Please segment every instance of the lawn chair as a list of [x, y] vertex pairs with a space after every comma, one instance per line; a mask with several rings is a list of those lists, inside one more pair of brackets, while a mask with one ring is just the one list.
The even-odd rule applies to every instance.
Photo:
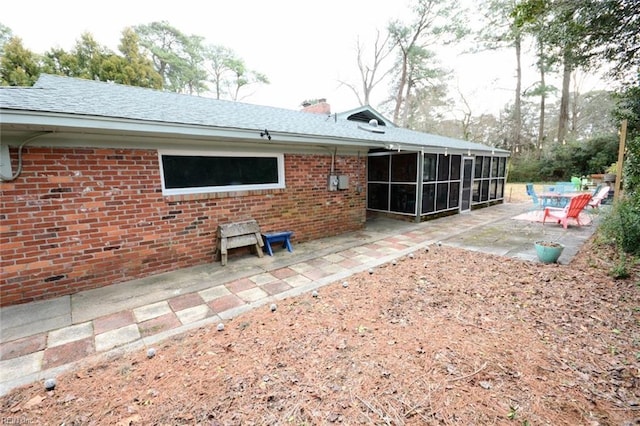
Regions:
[[531, 198], [533, 202], [534, 206], [538, 207], [539, 205], [539, 200], [536, 193], [532, 183], [528, 183], [527, 185], [526, 183], [526, 192]]
[[588, 206], [592, 207], [593, 208], [599, 208], [599, 207], [604, 199], [607, 198], [610, 190], [610, 186], [603, 186], [592, 197], [588, 204]]
[[582, 180], [578, 177], [571, 177], [571, 182], [573, 185], [573, 189], [576, 191], [580, 191], [582, 186]]
[[569, 204], [564, 208], [560, 208], [546, 207], [544, 211], [543, 222], [543, 226], [547, 218], [551, 218], [557, 220], [557, 223], [561, 223], [566, 230], [567, 228], [569, 219], [575, 219], [578, 225], [583, 226], [580, 222], [580, 214], [587, 205], [591, 199], [591, 194], [585, 193], [571, 198]]

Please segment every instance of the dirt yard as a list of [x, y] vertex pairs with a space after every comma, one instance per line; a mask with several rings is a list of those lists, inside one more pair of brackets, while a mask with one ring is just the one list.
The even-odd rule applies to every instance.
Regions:
[[2, 422], [56, 425], [194, 425], [315, 425], [332, 424], [421, 425], [634, 425], [640, 423], [640, 274], [618, 282], [608, 276], [610, 252], [588, 243], [570, 265], [543, 265], [435, 245], [375, 269], [319, 289], [317, 296], [311, 293], [278, 302], [275, 312], [267, 305], [227, 322], [221, 332], [213, 324], [155, 346], [156, 355], [148, 358], [146, 350], [88, 364], [57, 379], [55, 390], [46, 392], [42, 382], [19, 389], [1, 398]]

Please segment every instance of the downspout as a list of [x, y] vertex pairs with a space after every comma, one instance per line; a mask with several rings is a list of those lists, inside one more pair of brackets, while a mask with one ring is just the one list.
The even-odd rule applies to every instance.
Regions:
[[[7, 182], [11, 182], [17, 179], [20, 175], [22, 171], [23, 164], [22, 163], [22, 151], [24, 146], [28, 143], [42, 136], [52, 133], [53, 132], [41, 132], [28, 138], [19, 145], [18, 150], [18, 167], [15, 174], [10, 177], [6, 177], [0, 173], [0, 180]], [[8, 156], [9, 165], [10, 163], [10, 156]]]

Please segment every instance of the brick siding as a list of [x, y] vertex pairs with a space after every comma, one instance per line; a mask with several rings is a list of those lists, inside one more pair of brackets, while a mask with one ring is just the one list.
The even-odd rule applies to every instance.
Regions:
[[[327, 191], [327, 179], [331, 166], [331, 155], [285, 154], [286, 189], [201, 195], [162, 196], [157, 150], [139, 150], [25, 147], [23, 151], [23, 173], [14, 182], [1, 182], [0, 239], [0, 306], [4, 306], [60, 296], [177, 269], [216, 261], [216, 230], [218, 224], [253, 218], [257, 220], [263, 231], [292, 230], [296, 243], [361, 229], [365, 220], [365, 178], [366, 156], [337, 156], [335, 160], [336, 174], [349, 175], [349, 190], [331, 192]], [[11, 155], [15, 171], [17, 154], [12, 148]]]

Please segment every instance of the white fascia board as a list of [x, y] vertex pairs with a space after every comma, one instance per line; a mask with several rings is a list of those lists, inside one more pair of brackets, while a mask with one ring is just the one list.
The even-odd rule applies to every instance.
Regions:
[[11, 110], [0, 110], [2, 118], [2, 125], [11, 128], [26, 128], [42, 131], [50, 130], [55, 132], [100, 133], [134, 136], [181, 137], [192, 139], [207, 139], [214, 138], [218, 139], [252, 141], [277, 144], [281, 143], [341, 146], [356, 148], [382, 147], [385, 143], [374, 141], [329, 137], [316, 135], [284, 133], [270, 131], [272, 141], [260, 136], [261, 129], [252, 130], [248, 129], [228, 128], [145, 121], [74, 115], [49, 113], [35, 113]]

